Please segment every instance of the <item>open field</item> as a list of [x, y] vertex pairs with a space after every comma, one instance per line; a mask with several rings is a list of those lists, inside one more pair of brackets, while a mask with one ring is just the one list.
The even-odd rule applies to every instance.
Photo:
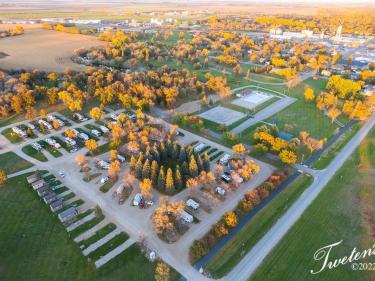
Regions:
[[247, 253], [257, 242], [272, 226], [285, 212], [312, 182], [312, 178], [305, 174], [302, 174], [298, 179], [284, 190], [246, 224], [237, 235], [226, 244], [225, 247], [214, 256], [206, 266], [206, 267], [214, 277], [222, 277], [226, 274], [239, 262], [243, 255]]
[[315, 169], [323, 169], [329, 165], [334, 158], [350, 140], [358, 131], [361, 127], [362, 123], [358, 123], [348, 130], [335, 141], [313, 164], [312, 167]]
[[[126, 280], [153, 281], [155, 264], [150, 263], [144, 258], [137, 245], [133, 245], [117, 257], [98, 270], [82, 254], [78, 245], [73, 242], [60, 222], [40, 200], [27, 184], [24, 176], [19, 176], [9, 180], [8, 184], [0, 189], [0, 220], [2, 224], [2, 230], [0, 234], [0, 274], [3, 281], [23, 280], [36, 281], [44, 280], [73, 281], [105, 281]], [[178, 278], [174, 272], [174, 279]]]
[[38, 151], [35, 149], [30, 145], [27, 145], [23, 147], [22, 150], [24, 153], [40, 161], [44, 162], [48, 161], [47, 157], [42, 153], [44, 152]]
[[[70, 59], [75, 49], [82, 47], [88, 47], [101, 45], [104, 43], [99, 41], [94, 37], [90, 36], [53, 31], [43, 29], [38, 25], [24, 25], [25, 31], [23, 35], [5, 38], [1, 39], [0, 51], [9, 55], [0, 60], [0, 65], [2, 69], [36, 69], [40, 70], [61, 72], [68, 67], [74, 70], [84, 70], [85, 66], [73, 63]], [[6, 25], [0, 24], [0, 30], [7, 29], [11, 26]]]
[[[372, 247], [374, 234], [375, 179], [374, 175], [375, 165], [375, 130], [372, 130], [356, 151], [332, 179], [327, 186], [297, 222], [284, 237], [250, 279], [254, 281], [267, 279], [267, 281], [280, 280], [308, 280], [347, 281], [358, 280], [369, 281], [375, 279], [375, 271], [356, 271], [351, 269], [350, 264], [342, 265], [336, 268], [324, 271], [316, 275], [310, 274], [310, 270], [318, 271], [322, 267], [322, 262], [314, 261], [313, 256], [318, 249], [327, 245], [343, 240], [341, 244], [333, 249], [331, 253], [331, 259], [349, 256], [354, 246], [359, 251]], [[374, 257], [361, 260], [363, 262], [375, 262]]]
[[8, 153], [0, 154], [0, 164], [1, 162], [0, 168], [6, 172], [8, 174], [14, 173], [31, 167], [33, 166], [33, 164], [25, 160], [17, 155], [13, 152], [6, 152]]

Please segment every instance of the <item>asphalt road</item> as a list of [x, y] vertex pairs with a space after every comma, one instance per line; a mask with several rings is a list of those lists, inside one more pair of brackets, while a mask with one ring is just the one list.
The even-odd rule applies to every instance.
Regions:
[[373, 127], [375, 124], [375, 112], [371, 117], [355, 136], [351, 139], [325, 170], [316, 175], [313, 183], [300, 197], [292, 206], [278, 221], [270, 230], [235, 267], [224, 279], [227, 281], [238, 281], [247, 280], [256, 269], [260, 266], [262, 262], [288, 231], [300, 217], [307, 208], [319, 194], [335, 174], [342, 166], [355, 150]]

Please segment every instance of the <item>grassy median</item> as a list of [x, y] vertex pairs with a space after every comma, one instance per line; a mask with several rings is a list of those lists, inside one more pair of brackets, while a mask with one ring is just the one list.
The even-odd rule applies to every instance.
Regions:
[[[322, 280], [329, 281], [347, 281], [360, 280], [367, 281], [374, 280], [375, 271], [353, 271], [349, 264], [325, 271], [316, 275], [310, 274], [310, 270], [318, 271], [323, 263], [313, 260], [313, 254], [321, 247], [343, 240], [341, 244], [332, 250], [331, 259], [344, 257], [349, 255], [355, 246], [359, 252], [374, 245], [374, 233], [375, 179], [374, 175], [375, 163], [375, 129], [370, 134], [361, 144], [355, 152], [331, 180], [325, 188], [284, 237], [250, 279], [252, 281], [264, 280], [273, 281], [286, 280], [290, 281], [305, 280], [318, 281]], [[373, 257], [362, 260], [362, 262], [375, 262], [374, 255]]]
[[209, 270], [214, 277], [222, 277], [228, 273], [241, 259], [251, 249], [288, 209], [298, 198], [303, 192], [312, 182], [312, 177], [302, 173], [295, 181], [272, 200], [241, 229], [234, 238], [229, 241], [208, 263], [205, 268]]

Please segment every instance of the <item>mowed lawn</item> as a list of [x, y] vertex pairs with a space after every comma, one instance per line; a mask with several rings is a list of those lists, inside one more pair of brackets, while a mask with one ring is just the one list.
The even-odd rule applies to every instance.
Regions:
[[[303, 95], [304, 89], [307, 86], [311, 87], [314, 91], [316, 96], [320, 94], [320, 92], [325, 91], [326, 80], [322, 79], [314, 80], [310, 78], [305, 81], [295, 88], [285, 92], [287, 94], [297, 99], [297, 101], [283, 110], [269, 118], [266, 122], [271, 122], [275, 121], [280, 129], [284, 129], [285, 125], [291, 125], [291, 134], [297, 135], [302, 131], [306, 131], [313, 137], [319, 139], [330, 138], [336, 131], [340, 127], [336, 124], [331, 122], [332, 121], [316, 108], [315, 102], [306, 102]], [[279, 91], [283, 92], [285, 89], [280, 88]]]
[[7, 281], [25, 280], [30, 281], [122, 281], [149, 281], [154, 280], [154, 270], [155, 264], [149, 263], [140, 251], [139, 246], [133, 245], [116, 258], [98, 270], [83, 255], [79, 247], [68, 235], [64, 227], [32, 190], [27, 184], [24, 175], [10, 179], [6, 186], [0, 188], [0, 220], [1, 224], [0, 237], [0, 280]]
[[33, 164], [22, 158], [13, 152], [6, 152], [8, 153], [0, 154], [0, 169], [4, 170], [6, 174], [10, 174], [29, 168], [33, 166]]
[[[313, 256], [316, 250], [320, 248], [342, 240], [341, 244], [332, 250], [331, 258], [341, 258], [349, 255], [355, 246], [359, 251], [373, 247], [375, 234], [375, 172], [375, 129], [370, 134], [351, 157], [331, 180], [318, 197], [304, 213], [297, 223], [293, 226], [282, 240], [273, 250], [263, 263], [249, 280], [254, 281], [262, 280], [273, 281], [285, 280], [292, 281], [308, 280], [315, 281], [352, 281], [356, 280], [367, 281], [375, 281], [375, 271], [355, 271], [351, 269], [349, 264], [330, 270], [326, 270], [316, 275], [310, 274], [310, 270], [318, 271], [323, 263], [314, 261]], [[375, 262], [375, 256], [362, 260], [362, 262]]]

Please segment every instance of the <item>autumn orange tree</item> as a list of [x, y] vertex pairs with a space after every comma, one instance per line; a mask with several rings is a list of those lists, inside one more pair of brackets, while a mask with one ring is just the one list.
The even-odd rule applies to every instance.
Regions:
[[93, 139], [88, 139], [90, 140], [85, 141], [85, 147], [89, 150], [92, 155], [96, 152], [99, 146], [98, 146], [97, 142]]
[[279, 155], [281, 161], [286, 164], [291, 165], [296, 163], [297, 161], [297, 157], [296, 153], [290, 150], [285, 149], [281, 151]]
[[314, 90], [312, 88], [308, 87], [306, 87], [304, 91], [304, 96], [306, 101], [310, 102], [310, 101], [314, 100], [315, 96], [314, 94]]
[[98, 107], [93, 107], [90, 111], [90, 117], [96, 120], [100, 120], [104, 118], [104, 112]]
[[171, 202], [165, 201], [167, 202], [162, 202], [155, 210], [152, 219], [154, 226], [155, 232], [160, 235], [166, 232], [175, 230], [177, 223], [180, 218], [181, 213], [184, 209], [185, 206], [183, 201]]
[[163, 262], [158, 262], [155, 269], [155, 276], [154, 274], [155, 281], [169, 281], [171, 277], [170, 272], [170, 267], [166, 264]]
[[118, 174], [121, 169], [121, 165], [119, 161], [117, 160], [115, 160], [111, 162], [110, 165], [108, 169], [108, 175], [113, 179], [117, 179], [117, 176]]
[[235, 158], [239, 158], [243, 159], [245, 156], [247, 152], [247, 151], [244, 145], [242, 144], [237, 144], [233, 146], [232, 147], [233, 157]]

